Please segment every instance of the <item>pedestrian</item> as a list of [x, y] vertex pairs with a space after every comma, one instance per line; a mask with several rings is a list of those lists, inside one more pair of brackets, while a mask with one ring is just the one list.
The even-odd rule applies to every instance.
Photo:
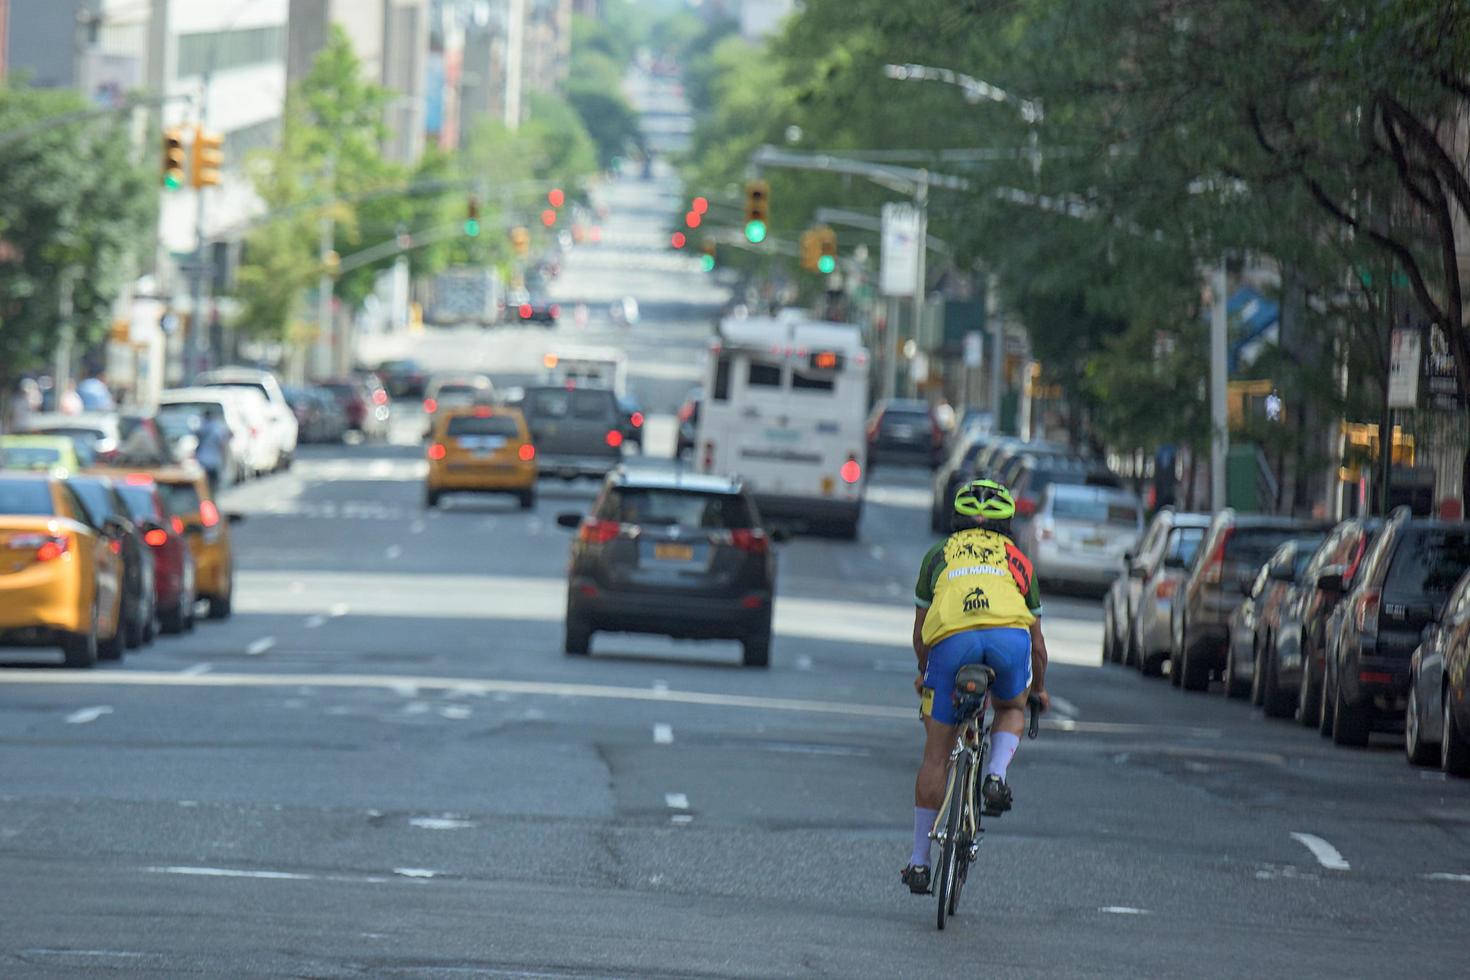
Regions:
[[85, 411], [104, 412], [113, 411], [116, 407], [115, 401], [101, 371], [89, 374], [77, 387], [77, 392]]
[[8, 432], [23, 432], [29, 428], [32, 417], [41, 407], [42, 400], [39, 386], [33, 378], [22, 378], [17, 384], [9, 400]]
[[80, 415], [84, 410], [84, 404], [77, 390], [75, 383], [68, 381], [65, 389], [59, 395], [57, 399], [57, 411], [65, 415]]
[[232, 433], [219, 414], [218, 409], [211, 406], [204, 409], [201, 424], [198, 431], [195, 459], [207, 474], [211, 497], [217, 493], [227, 460]]

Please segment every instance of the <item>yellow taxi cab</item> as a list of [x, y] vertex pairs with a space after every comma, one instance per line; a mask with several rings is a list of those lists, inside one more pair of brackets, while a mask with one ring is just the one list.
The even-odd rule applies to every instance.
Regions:
[[229, 525], [242, 520], [239, 514], [222, 515], [211, 495], [207, 477], [201, 468], [192, 465], [144, 470], [155, 482], [169, 512], [182, 520], [195, 566], [195, 591], [197, 596], [207, 601], [209, 619], [225, 619], [231, 615], [234, 580], [234, 566]]
[[99, 528], [90, 523], [87, 509], [66, 482], [55, 474], [0, 471], [0, 637], [24, 643], [57, 642], [63, 650], [66, 667], [94, 667], [100, 653], [123, 644], [120, 628], [123, 574], [121, 528]]
[[78, 473], [89, 460], [82, 459], [76, 444], [68, 436], [18, 434], [0, 435], [0, 464], [7, 469], [41, 471], [59, 471], [64, 474]]
[[442, 408], [435, 419], [430, 435], [425, 501], [427, 507], [436, 507], [442, 494], [449, 492], [480, 492], [509, 494], [518, 497], [521, 510], [534, 507], [537, 475], [536, 452], [524, 417], [518, 409], [478, 405]]

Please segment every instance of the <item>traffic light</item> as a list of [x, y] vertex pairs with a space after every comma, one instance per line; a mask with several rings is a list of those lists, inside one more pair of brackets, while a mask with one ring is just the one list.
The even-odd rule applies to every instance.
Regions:
[[688, 227], [692, 229], [698, 228], [701, 223], [701, 216], [696, 210], [689, 210], [685, 216], [685, 221]]
[[831, 227], [823, 226], [816, 230], [817, 242], [819, 254], [816, 264], [816, 271], [827, 276], [836, 270], [837, 247], [837, 241], [835, 232]]
[[746, 183], [745, 235], [748, 241], [758, 245], [766, 239], [768, 231], [769, 209], [769, 185], [764, 180], [753, 180]]
[[709, 239], [704, 239], [701, 247], [702, 251], [701, 264], [702, 271], [711, 272], [716, 268], [716, 247], [715, 242]]
[[206, 132], [202, 127], [195, 126], [192, 153], [192, 185], [196, 190], [208, 186], [217, 186], [221, 183], [220, 170], [223, 162], [222, 137], [217, 133]]
[[685, 233], [678, 231], [674, 231], [671, 236], [671, 246], [675, 249], [682, 249], [686, 245], [687, 239]]
[[167, 189], [177, 189], [184, 185], [185, 177], [185, 154], [182, 129], [176, 127], [167, 129], [163, 133], [161, 178], [163, 186]]
[[541, 220], [544, 226], [551, 227], [556, 223], [557, 217], [557, 213], [555, 209], [549, 208], [544, 210], [541, 215]]
[[799, 244], [800, 266], [805, 271], [817, 272], [820, 255], [820, 247], [816, 229], [809, 229], [801, 233]]
[[549, 191], [547, 196], [548, 202], [553, 208], [558, 208], [562, 206], [565, 200], [564, 192], [558, 188], [554, 188]]
[[530, 238], [528, 229], [523, 226], [517, 226], [510, 231], [510, 238], [513, 249], [517, 256], [524, 257], [528, 254], [530, 245]]
[[709, 205], [708, 199], [702, 196], [694, 198], [691, 203], [691, 210], [697, 214], [703, 215], [707, 212]]
[[464, 231], [467, 236], [473, 238], [480, 234], [480, 207], [478, 197], [471, 194], [467, 200], [466, 209], [466, 218], [464, 224]]

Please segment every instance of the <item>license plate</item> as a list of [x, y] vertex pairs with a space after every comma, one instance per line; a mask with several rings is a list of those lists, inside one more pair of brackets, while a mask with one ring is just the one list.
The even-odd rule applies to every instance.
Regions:
[[1097, 537], [1090, 537], [1083, 539], [1082, 543], [1085, 547], [1094, 548], [1101, 548], [1106, 546], [1107, 542], [1105, 538]]
[[654, 549], [654, 556], [656, 560], [679, 561], [692, 561], [694, 552], [693, 546], [688, 544], [668, 543], [656, 543]]

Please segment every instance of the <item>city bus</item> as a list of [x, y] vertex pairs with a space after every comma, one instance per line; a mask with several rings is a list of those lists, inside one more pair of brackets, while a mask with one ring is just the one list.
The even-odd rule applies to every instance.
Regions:
[[763, 517], [774, 522], [851, 539], [856, 536], [864, 497], [869, 356], [856, 325], [813, 320], [798, 311], [786, 311], [777, 316], [722, 319], [710, 354], [693, 455], [695, 468], [702, 472], [738, 475], [752, 491]]

